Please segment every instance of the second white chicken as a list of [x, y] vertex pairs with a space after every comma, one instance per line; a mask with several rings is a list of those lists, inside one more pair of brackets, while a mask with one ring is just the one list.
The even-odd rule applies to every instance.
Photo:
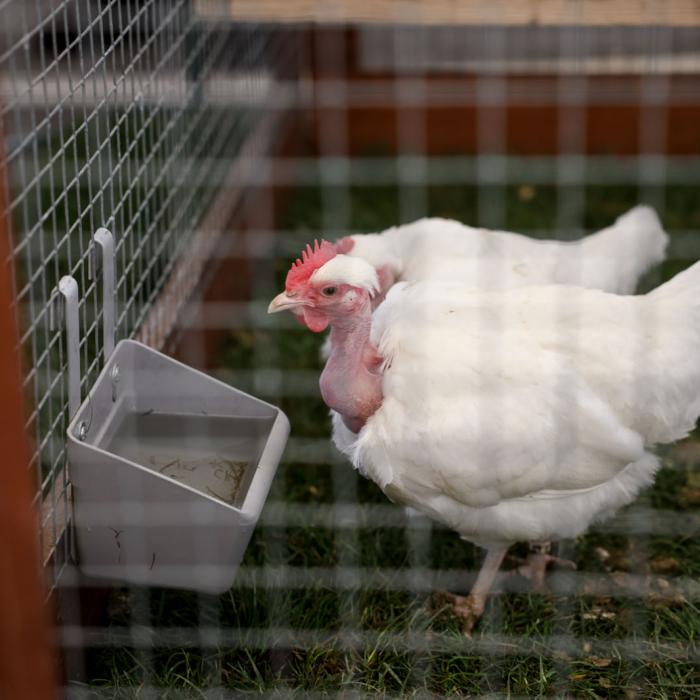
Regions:
[[452, 281], [484, 290], [504, 289], [543, 284], [567, 284], [621, 294], [633, 293], [640, 277], [654, 265], [663, 260], [668, 241], [655, 210], [641, 204], [623, 214], [610, 226], [596, 233], [571, 242], [538, 239], [515, 233], [471, 227], [454, 220], [426, 218], [374, 234], [357, 234], [340, 239], [336, 244], [336, 251], [368, 261], [378, 272], [381, 289], [380, 298], [398, 281], [416, 282], [425, 280]]

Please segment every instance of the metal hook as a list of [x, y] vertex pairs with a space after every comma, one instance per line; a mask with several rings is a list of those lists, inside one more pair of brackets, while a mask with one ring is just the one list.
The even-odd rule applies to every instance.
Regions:
[[[113, 235], [105, 228], [100, 228], [95, 233], [92, 240], [89, 258], [89, 275], [91, 280], [95, 278], [97, 269], [101, 267], [102, 273], [103, 337], [103, 345], [104, 361], [106, 362], [114, 349], [115, 341], [115, 301], [114, 297], [115, 283], [115, 252]], [[100, 245], [102, 252], [101, 260], [97, 255], [95, 244]]]
[[[49, 317], [49, 323], [51, 331], [57, 330], [59, 325], [59, 315], [61, 323], [65, 323], [68, 367], [69, 412], [71, 419], [80, 407], [80, 370], [79, 337], [80, 332], [78, 306], [79, 302], [78, 287], [76, 280], [70, 276], [64, 276], [59, 282], [58, 286], [53, 290], [50, 298]], [[64, 298], [64, 304], [60, 305], [60, 295]]]

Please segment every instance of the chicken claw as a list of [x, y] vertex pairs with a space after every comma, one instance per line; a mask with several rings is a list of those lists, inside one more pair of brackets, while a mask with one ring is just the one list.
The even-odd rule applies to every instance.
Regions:
[[531, 545], [529, 554], [526, 559], [516, 570], [520, 575], [530, 580], [533, 590], [538, 593], [543, 593], [548, 591], [547, 587], [545, 583], [545, 576], [547, 567], [551, 564], [571, 570], [576, 570], [577, 567], [574, 561], [563, 559], [551, 554], [551, 543], [545, 543], [540, 545]]
[[447, 591], [440, 590], [435, 592], [436, 595], [447, 600], [451, 604], [453, 614], [461, 620], [463, 629], [465, 636], [471, 638], [473, 628], [484, 612], [487, 594], [475, 594], [471, 593], [466, 596], [462, 596], [451, 593]]
[[507, 547], [496, 547], [487, 549], [486, 555], [470, 593], [466, 596], [460, 596], [444, 591], [436, 591], [452, 604], [454, 614], [462, 620], [464, 632], [467, 637], [471, 637], [473, 627], [483, 613], [487, 597], [507, 551]]

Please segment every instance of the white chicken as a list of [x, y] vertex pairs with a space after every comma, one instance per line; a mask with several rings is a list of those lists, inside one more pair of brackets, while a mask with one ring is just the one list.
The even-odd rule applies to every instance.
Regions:
[[438, 218], [425, 218], [375, 234], [356, 234], [340, 239], [336, 244], [337, 252], [364, 259], [377, 269], [381, 289], [379, 300], [396, 280], [413, 282], [425, 280], [453, 281], [485, 290], [509, 288], [542, 284], [568, 284], [622, 294], [633, 293], [640, 277], [653, 265], [663, 260], [668, 239], [654, 210], [641, 204], [622, 215], [609, 227], [576, 241], [567, 242], [535, 239], [521, 234], [470, 227], [457, 221]]
[[359, 471], [376, 483], [392, 501], [410, 506], [456, 530], [462, 538], [487, 548], [486, 560], [468, 597], [455, 600], [467, 634], [483, 610], [486, 596], [508, 547], [516, 541], [546, 541], [573, 537], [630, 502], [653, 478], [659, 463], [651, 447], [681, 439], [695, 426], [700, 404], [700, 263], [645, 296], [620, 296], [576, 287], [546, 286], [487, 292], [463, 285], [426, 282], [396, 284], [373, 314], [371, 300], [379, 291], [377, 272], [366, 261], [338, 253], [326, 242], [306, 252], [288, 273], [285, 291], [272, 301], [268, 311], [299, 310], [312, 332], [331, 328], [331, 353], [320, 379], [321, 396], [333, 412], [333, 441]]

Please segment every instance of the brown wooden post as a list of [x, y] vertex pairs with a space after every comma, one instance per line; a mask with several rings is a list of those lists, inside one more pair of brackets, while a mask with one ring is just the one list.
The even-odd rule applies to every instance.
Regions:
[[39, 556], [37, 514], [32, 504], [33, 491], [36, 487], [29, 471], [30, 451], [24, 425], [25, 414], [21, 386], [21, 364], [18, 349], [18, 333], [12, 302], [9, 216], [7, 209], [4, 165], [0, 165], [0, 286], [0, 697], [15, 700], [42, 700], [56, 697], [55, 668], [49, 628], [49, 618]]

